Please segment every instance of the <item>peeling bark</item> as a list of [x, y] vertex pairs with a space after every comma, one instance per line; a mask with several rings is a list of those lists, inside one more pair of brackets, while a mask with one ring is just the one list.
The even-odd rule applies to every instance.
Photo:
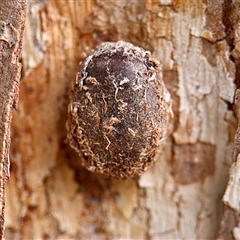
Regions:
[[225, 205], [225, 208], [223, 216], [217, 236], [217, 239], [238, 239], [240, 238], [239, 199], [239, 167], [240, 161], [239, 157], [240, 149], [240, 127], [239, 123], [240, 117], [240, 89], [239, 91], [240, 83], [240, 76], [239, 72], [240, 62], [240, 50], [239, 46], [240, 40], [240, 23], [239, 16], [240, 5], [239, 1], [230, 1], [226, 0], [228, 1], [224, 1], [223, 8], [224, 9], [223, 22], [225, 26], [225, 30], [229, 46], [231, 47], [231, 54], [233, 58], [234, 63], [236, 67], [235, 81], [237, 88], [235, 95], [235, 105], [232, 107], [238, 120], [238, 128], [237, 128], [234, 140], [234, 145], [233, 162], [231, 165], [229, 173], [229, 179], [227, 187], [223, 197], [223, 201]]
[[11, 125], [13, 108], [16, 108], [18, 97], [18, 86], [20, 78], [21, 64], [18, 62], [21, 54], [24, 24], [26, 5], [26, 1], [22, 0], [18, 1], [1, 1], [0, 4], [0, 71], [1, 74], [0, 79], [0, 238], [3, 238], [4, 229], [5, 197], [7, 181], [9, 177], [9, 162], [10, 140], [10, 129]]

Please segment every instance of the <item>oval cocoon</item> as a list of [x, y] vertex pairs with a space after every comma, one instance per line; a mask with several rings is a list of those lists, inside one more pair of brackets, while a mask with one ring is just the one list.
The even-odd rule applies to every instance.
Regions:
[[68, 131], [68, 139], [70, 146], [76, 150], [82, 157], [82, 165], [91, 171], [102, 173], [117, 178], [126, 178], [139, 176], [154, 162], [154, 158], [167, 134], [168, 124], [171, 113], [171, 104], [170, 95], [165, 86], [162, 80], [162, 74], [159, 62], [152, 58], [149, 52], [142, 49], [121, 41], [116, 43], [107, 42], [102, 44], [92, 55], [87, 58], [80, 73], [78, 73], [73, 89], [71, 102], [69, 106], [69, 113], [67, 125]]

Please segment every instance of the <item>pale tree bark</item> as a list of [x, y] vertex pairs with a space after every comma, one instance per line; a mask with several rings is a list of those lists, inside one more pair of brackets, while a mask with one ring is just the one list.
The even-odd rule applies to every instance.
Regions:
[[5, 197], [7, 181], [9, 177], [9, 162], [10, 140], [10, 124], [11, 126], [13, 108], [16, 107], [18, 96], [18, 88], [20, 77], [21, 65], [19, 61], [21, 54], [23, 33], [26, 10], [26, 0], [16, 0], [14, 1], [0, 1], [0, 239], [2, 239], [4, 230]]
[[[24, 70], [20, 87], [20, 99], [12, 127], [11, 170], [11, 177], [8, 184], [6, 212], [6, 229], [5, 234], [7, 239], [119, 239], [215, 239], [218, 233], [219, 238], [226, 239], [219, 229], [224, 210], [222, 200], [229, 178], [228, 172], [232, 162], [234, 137], [237, 124], [232, 107], [238, 63], [237, 53], [231, 57], [235, 44], [232, 37], [237, 22], [234, 18], [235, 1], [213, 0], [209, 1], [191, 0], [179, 1], [175, 0], [143, 1], [37, 1], [29, 1], [24, 42], [23, 60]], [[66, 122], [70, 91], [81, 61], [101, 42], [123, 40], [151, 51], [156, 59], [160, 60], [163, 66], [163, 78], [171, 94], [173, 103], [174, 119], [169, 128], [172, 132], [169, 136], [155, 165], [139, 178], [120, 181], [104, 178], [81, 168], [81, 160], [66, 143]], [[233, 238], [233, 227], [237, 226], [238, 220], [233, 216], [234, 224], [224, 230]]]

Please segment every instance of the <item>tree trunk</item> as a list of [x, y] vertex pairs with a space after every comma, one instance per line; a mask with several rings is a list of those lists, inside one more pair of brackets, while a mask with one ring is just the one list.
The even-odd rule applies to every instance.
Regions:
[[[122, 1], [38, 1], [29, 1], [23, 49], [23, 70], [18, 108], [14, 115], [12, 127], [11, 166], [11, 175], [7, 190], [6, 215], [6, 228], [5, 235], [7, 239], [166, 239], [215, 239], [217, 235], [222, 239], [233, 239], [233, 228], [237, 226], [238, 220], [233, 213], [233, 223], [224, 228], [220, 223], [224, 212], [224, 205], [221, 200], [227, 186], [229, 169], [232, 162], [234, 137], [237, 124], [232, 105], [236, 86], [238, 82], [238, 53], [236, 39], [231, 38], [237, 34], [236, 1], [213, 0], [203, 1], [198, 0]], [[81, 159], [69, 146], [66, 141], [67, 131], [65, 127], [68, 112], [69, 94], [81, 61], [101, 42], [119, 40], [127, 41], [151, 51], [156, 59], [161, 61], [163, 68], [163, 79], [172, 96], [174, 118], [169, 128], [171, 132], [154, 166], [139, 178], [122, 181], [104, 178], [97, 174], [89, 172], [81, 167]]]
[[22, 43], [26, 6], [26, 0], [16, 0], [14, 1], [0, 1], [0, 239], [2, 239], [4, 230], [5, 199], [6, 185], [9, 175], [9, 162], [10, 140], [10, 126], [12, 119], [12, 109], [16, 106], [18, 97], [18, 87], [20, 78], [21, 64], [18, 62], [21, 55]]

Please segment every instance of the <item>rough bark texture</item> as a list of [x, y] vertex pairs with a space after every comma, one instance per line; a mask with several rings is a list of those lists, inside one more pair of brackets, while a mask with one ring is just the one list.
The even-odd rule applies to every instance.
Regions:
[[218, 232], [217, 239], [240, 239], [240, 220], [239, 215], [240, 211], [239, 207], [240, 191], [239, 193], [240, 187], [239, 183], [240, 161], [239, 155], [240, 151], [240, 89], [240, 71], [239, 73], [240, 65], [240, 13], [240, 2], [237, 0], [231, 1], [226, 1], [224, 6], [225, 12], [225, 16], [224, 20], [227, 31], [228, 37], [227, 39], [232, 51], [231, 53], [236, 67], [235, 82], [238, 89], [235, 94], [235, 105], [232, 107], [238, 120], [238, 126], [234, 140], [234, 147], [233, 162], [230, 168], [229, 175], [229, 180], [227, 188], [223, 197], [223, 201], [225, 205], [225, 208], [219, 231]]
[[[238, 75], [237, 58], [230, 58], [234, 43], [231, 38], [233, 30], [233, 17], [234, 1], [215, 0], [207, 1], [193, 0], [100, 1], [36, 1], [29, 1], [23, 55], [24, 72], [20, 88], [20, 98], [18, 110], [14, 116], [11, 157], [11, 177], [9, 181], [6, 226], [6, 238], [11, 239], [77, 239], [113, 239], [215, 239], [224, 211], [224, 206], [221, 201], [228, 181], [228, 172], [232, 159], [236, 120], [233, 113], [232, 106], [235, 87], [234, 80]], [[172, 96], [173, 102], [174, 120], [169, 127], [172, 131], [154, 166], [139, 178], [123, 181], [105, 179], [82, 168], [79, 158], [66, 143], [66, 124], [69, 99], [68, 95], [79, 69], [79, 61], [83, 61], [93, 48], [104, 41], [116, 41], [123, 40], [151, 51], [154, 57], [163, 63], [163, 79]], [[236, 225], [237, 219], [231, 215], [231, 225]]]
[[0, 239], [2, 239], [4, 230], [5, 197], [6, 187], [7, 181], [9, 177], [9, 162], [10, 140], [10, 129], [12, 118], [12, 112], [17, 103], [19, 87], [18, 87], [20, 78], [21, 64], [18, 62], [21, 54], [24, 23], [26, 11], [26, 1], [22, 0], [8, 1], [1, 0], [0, 3]]

